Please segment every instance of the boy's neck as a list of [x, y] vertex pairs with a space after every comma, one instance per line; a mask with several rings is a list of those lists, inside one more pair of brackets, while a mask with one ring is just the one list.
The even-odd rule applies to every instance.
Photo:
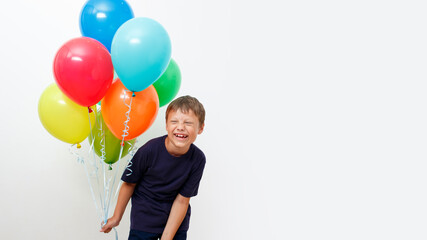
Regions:
[[167, 136], [165, 140], [165, 145], [166, 149], [170, 155], [177, 157], [179, 157], [187, 153], [190, 147], [189, 145], [186, 149], [179, 149], [175, 146], [173, 145], [171, 141], [169, 141], [169, 137]]

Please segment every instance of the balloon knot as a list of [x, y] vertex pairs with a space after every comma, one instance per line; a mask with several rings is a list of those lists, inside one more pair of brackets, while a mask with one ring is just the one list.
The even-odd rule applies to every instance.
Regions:
[[93, 111], [89, 106], [88, 109], [89, 113], [92, 113]]
[[109, 164], [109, 169], [107, 170], [112, 170], [112, 166], [113, 165]]
[[121, 144], [121, 146], [124, 146], [124, 141], [122, 141]]
[[135, 97], [136, 96], [135, 92], [133, 92], [132, 97]]
[[77, 148], [80, 149], [81, 147], [81, 146], [78, 142], [77, 144]]

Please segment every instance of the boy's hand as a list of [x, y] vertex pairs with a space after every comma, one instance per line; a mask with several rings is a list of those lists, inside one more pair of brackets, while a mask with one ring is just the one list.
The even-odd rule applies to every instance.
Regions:
[[112, 229], [113, 228], [119, 225], [120, 221], [121, 220], [116, 219], [114, 216], [112, 218], [108, 219], [106, 224], [103, 225], [100, 231], [100, 232], [109, 233]]

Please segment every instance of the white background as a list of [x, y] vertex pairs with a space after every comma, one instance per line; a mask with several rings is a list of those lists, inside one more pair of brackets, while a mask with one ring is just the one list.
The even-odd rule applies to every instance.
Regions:
[[[197, 0], [165, 1], [129, 0], [136, 17], [152, 17], [167, 29], [172, 41], [172, 56], [180, 66], [183, 78], [179, 95], [191, 94], [204, 103], [207, 113], [205, 132], [195, 142], [205, 153], [208, 161], [198, 196], [191, 200], [193, 211], [188, 240], [280, 239], [427, 239], [426, 145], [427, 141], [427, 70], [426, 1], [382, 1], [378, 0], [344, 1], [285, 1]], [[85, 1], [17, 0], [4, 2], [0, 10], [1, 106], [0, 239], [113, 239], [113, 235], [99, 233], [99, 222], [83, 169], [69, 152], [68, 145], [52, 137], [41, 125], [37, 111], [38, 100], [44, 89], [54, 81], [52, 67], [54, 55], [61, 45], [72, 38], [80, 36], [79, 15]], [[164, 108], [161, 108], [156, 123], [139, 139], [141, 144], [150, 138], [164, 134]], [[127, 239], [129, 221], [127, 212], [118, 230], [120, 239]]]

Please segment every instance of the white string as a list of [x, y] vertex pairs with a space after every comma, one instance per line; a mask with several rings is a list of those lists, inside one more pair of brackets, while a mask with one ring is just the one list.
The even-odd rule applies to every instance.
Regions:
[[[125, 113], [126, 119], [123, 124], [124, 126], [121, 145], [120, 152], [117, 164], [119, 167], [122, 156], [125, 141], [125, 137], [129, 135], [128, 131], [129, 129], [128, 123], [130, 120], [130, 114], [131, 110], [132, 100], [135, 95], [135, 93], [132, 94], [132, 97], [130, 97], [130, 102], [128, 105], [126, 102], [127, 97], [128, 99], [128, 95], [127, 93], [131, 91], [129, 91], [125, 89], [123, 92], [123, 96], [125, 96], [123, 99], [124, 104], [128, 107], [128, 111]], [[112, 186], [114, 186], [118, 171], [118, 167], [116, 167], [114, 171], [115, 171], [113, 179], [113, 183]], [[107, 207], [107, 208], [110, 206], [112, 194], [112, 190], [110, 193], [111, 194], [108, 198]], [[116, 197], [117, 192], [117, 190], [115, 195]]]

